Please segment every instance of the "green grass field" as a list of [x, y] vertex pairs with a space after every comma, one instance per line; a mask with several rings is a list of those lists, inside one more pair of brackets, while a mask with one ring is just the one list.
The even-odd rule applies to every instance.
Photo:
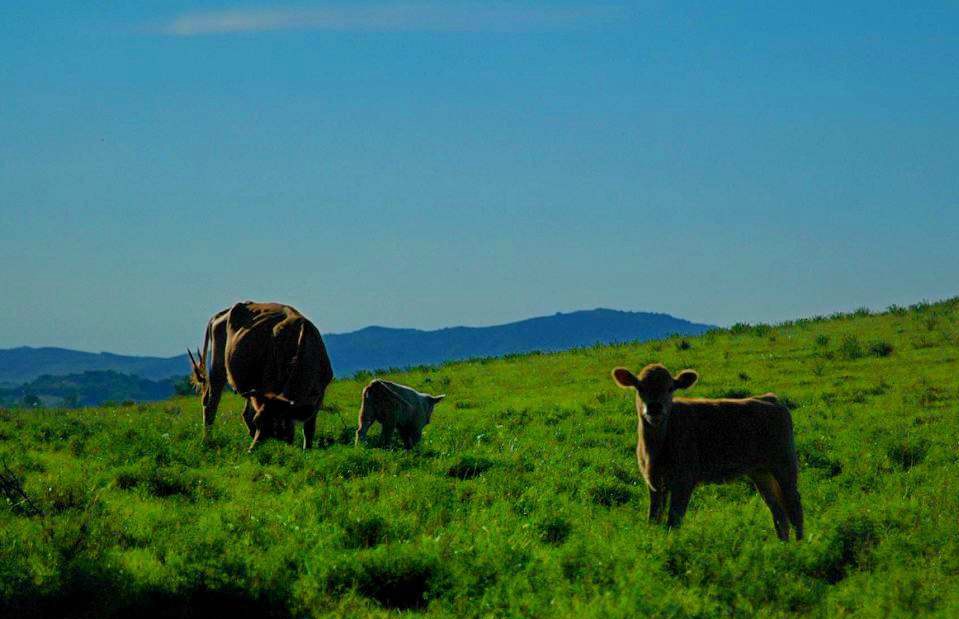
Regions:
[[[451, 616], [822, 616], [959, 615], [959, 299], [872, 315], [862, 312], [777, 326], [740, 326], [694, 338], [471, 362], [381, 375], [423, 390], [447, 393], [417, 450], [352, 447], [360, 391], [368, 376], [334, 382], [318, 424], [319, 447], [309, 452], [271, 440], [251, 456], [238, 398], [224, 398], [211, 445], [200, 444], [201, 409], [197, 397], [122, 408], [0, 411], [0, 455], [32, 502], [0, 505], [0, 616], [107, 616], [146, 612], [198, 617], [211, 610], [243, 616], [389, 615], [401, 610]], [[808, 538], [802, 543], [777, 541], [769, 514], [757, 493], [744, 482], [697, 488], [682, 529], [671, 531], [645, 523], [647, 496], [635, 465], [636, 417], [631, 394], [616, 387], [608, 374], [616, 364], [637, 368], [652, 361], [699, 370], [702, 379], [687, 395], [708, 396], [775, 391], [793, 408]]]

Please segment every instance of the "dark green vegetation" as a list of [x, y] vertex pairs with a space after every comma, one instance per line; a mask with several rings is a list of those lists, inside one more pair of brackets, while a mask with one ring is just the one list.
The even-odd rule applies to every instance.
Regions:
[[[462, 616], [698, 616], [959, 614], [959, 300], [870, 315], [866, 312], [776, 326], [744, 325], [699, 337], [458, 364], [388, 375], [425, 391], [449, 393], [415, 451], [350, 446], [363, 380], [335, 382], [318, 424], [319, 448], [309, 453], [272, 441], [250, 456], [238, 399], [225, 400], [211, 446], [200, 445], [200, 403], [188, 398], [143, 406], [78, 410], [21, 410], [0, 412], [0, 454], [31, 501], [16, 498], [16, 479], [0, 483], [11, 500], [0, 511], [0, 616], [26, 616], [65, 611], [92, 616], [163, 610], [174, 616], [205, 612], [277, 615], [389, 614], [399, 609]], [[670, 532], [644, 523], [647, 499], [634, 463], [635, 414], [630, 395], [614, 386], [608, 371], [620, 363], [636, 368], [653, 361], [697, 369], [702, 376], [691, 397], [777, 391], [794, 411], [808, 538], [800, 544], [777, 542], [767, 508], [744, 482], [697, 489], [683, 529]]]
[[88, 371], [83, 373], [60, 376], [44, 375], [18, 387], [4, 389], [0, 387], [0, 405], [13, 406], [36, 406], [40, 403], [53, 402], [57, 405], [72, 408], [78, 406], [95, 406], [106, 402], [145, 401], [165, 399], [176, 393], [178, 383], [182, 383], [183, 379], [170, 379], [154, 381], [136, 376], [122, 374], [112, 371]]

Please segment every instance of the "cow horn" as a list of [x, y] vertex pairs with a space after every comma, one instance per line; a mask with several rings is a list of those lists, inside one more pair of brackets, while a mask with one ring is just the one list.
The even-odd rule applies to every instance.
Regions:
[[187, 350], [191, 363], [194, 368], [198, 367], [197, 366], [196, 360], [194, 358], [192, 353], [189, 348]]
[[197, 348], [196, 350], [197, 356], [198, 361], [199, 359], [199, 363], [198, 365], [202, 368], [206, 367], [205, 366], [205, 359], [201, 353], [199, 348]]

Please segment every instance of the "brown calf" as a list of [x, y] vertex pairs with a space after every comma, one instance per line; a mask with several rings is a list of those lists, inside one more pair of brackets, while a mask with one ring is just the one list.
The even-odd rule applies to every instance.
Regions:
[[674, 391], [691, 387], [698, 380], [698, 373], [686, 369], [674, 377], [661, 364], [651, 364], [642, 369], [638, 376], [624, 367], [612, 370], [613, 378], [620, 387], [635, 389], [638, 419], [638, 442], [636, 452], [640, 470], [650, 490], [649, 521], [659, 522], [668, 497], [669, 501], [667, 527], [678, 527], [686, 511], [692, 491], [699, 483], [722, 483], [741, 476], [749, 476], [771, 511], [778, 538], [789, 540], [789, 522], [794, 526], [797, 540], [803, 538], [803, 511], [797, 486], [798, 466], [790, 412], [771, 394], [741, 399], [673, 398]]

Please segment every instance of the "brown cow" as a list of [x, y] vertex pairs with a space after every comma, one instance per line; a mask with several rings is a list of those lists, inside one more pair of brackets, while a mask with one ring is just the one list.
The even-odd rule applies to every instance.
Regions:
[[[275, 436], [292, 443], [295, 420], [304, 423], [304, 449], [310, 449], [315, 434], [316, 414], [322, 405], [326, 389], [333, 378], [332, 368], [320, 333], [310, 321], [292, 307], [274, 303], [243, 302], [214, 315], [207, 325], [202, 353], [197, 350], [198, 360], [190, 353], [193, 384], [202, 395], [205, 438], [214, 421], [222, 392], [226, 383], [247, 400], [243, 416], [253, 440], [250, 451], [266, 436]], [[208, 351], [210, 355], [210, 367], [206, 365]]]
[[803, 538], [803, 511], [797, 486], [798, 468], [791, 415], [773, 394], [741, 399], [672, 398], [674, 391], [691, 387], [699, 377], [695, 371], [685, 370], [673, 377], [663, 365], [651, 364], [642, 369], [638, 376], [622, 366], [612, 371], [613, 378], [620, 387], [635, 389], [638, 419], [638, 442], [636, 452], [640, 470], [650, 490], [649, 521], [659, 523], [668, 495], [669, 501], [667, 527], [678, 527], [686, 511], [692, 491], [699, 483], [721, 483], [745, 475], [751, 478], [770, 510], [778, 537], [784, 541], [789, 539], [789, 522], [794, 526], [797, 540]]

